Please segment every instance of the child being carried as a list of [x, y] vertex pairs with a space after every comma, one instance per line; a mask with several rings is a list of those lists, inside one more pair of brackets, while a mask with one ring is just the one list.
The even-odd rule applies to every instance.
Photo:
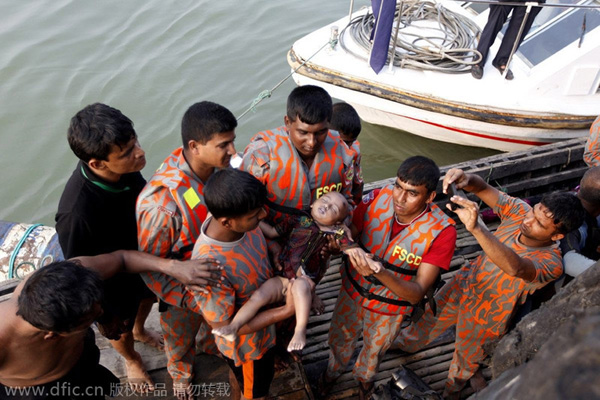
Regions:
[[[276, 228], [262, 221], [260, 227], [266, 237], [273, 239], [287, 236], [286, 246], [279, 248], [279, 256], [275, 263], [281, 275], [267, 280], [236, 313], [230, 324], [213, 330], [214, 334], [231, 341], [235, 340], [238, 330], [254, 316], [263, 306], [283, 301], [287, 290], [291, 286], [296, 314], [296, 325], [294, 334], [287, 348], [289, 352], [303, 349], [306, 343], [306, 329], [311, 308], [314, 302], [320, 304], [320, 300], [314, 293], [314, 289], [325, 273], [328, 265], [328, 260], [321, 258], [321, 250], [330, 243], [328, 236], [334, 235], [344, 249], [354, 244], [350, 238], [350, 231], [344, 222], [350, 212], [350, 207], [344, 196], [337, 192], [330, 192], [317, 199], [311, 206], [310, 215], [288, 215]], [[274, 240], [271, 245], [280, 246]]]

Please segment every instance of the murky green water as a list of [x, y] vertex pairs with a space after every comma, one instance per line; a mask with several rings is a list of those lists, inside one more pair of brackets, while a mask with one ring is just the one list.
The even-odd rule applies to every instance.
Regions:
[[[53, 218], [61, 192], [76, 163], [65, 139], [69, 120], [79, 109], [92, 102], [103, 102], [119, 109], [133, 120], [148, 160], [143, 176], [148, 177], [172, 149], [180, 145], [179, 122], [187, 107], [196, 101], [211, 100], [226, 106], [239, 116], [261, 91], [273, 87], [290, 72], [284, 55], [295, 40], [313, 30], [348, 13], [348, 0], [297, 1], [249, 0], [245, 1], [167, 0], [103, 0], [99, 1], [65, 0], [0, 1], [0, 169], [0, 219], [21, 222], [40, 222], [53, 225]], [[392, 176], [402, 159], [414, 154], [428, 155], [442, 165], [494, 154], [491, 150], [469, 148], [427, 140], [389, 129], [365, 124], [361, 138], [365, 179], [369, 181]], [[287, 94], [295, 86], [291, 78], [253, 112], [242, 119], [238, 128], [236, 146], [241, 151], [255, 132], [282, 125]], [[357, 0], [355, 8], [367, 4], [366, 0]]]

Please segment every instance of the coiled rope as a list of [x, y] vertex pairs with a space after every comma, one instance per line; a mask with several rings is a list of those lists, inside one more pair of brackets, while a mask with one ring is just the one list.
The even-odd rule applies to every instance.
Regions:
[[[394, 66], [424, 70], [441, 71], [447, 73], [462, 73], [469, 72], [472, 65], [478, 63], [481, 59], [481, 54], [475, 50], [476, 44], [475, 40], [480, 32], [479, 27], [470, 19], [447, 9], [441, 5], [430, 1], [416, 1], [412, 0], [400, 2], [396, 8], [395, 17], [396, 21], [401, 10], [401, 17], [395, 49], [389, 48], [388, 57], [393, 56], [393, 62]], [[375, 16], [370, 12], [352, 19], [340, 34], [340, 44], [344, 50], [363, 60], [367, 60], [371, 49], [371, 32], [374, 26]], [[427, 31], [432, 33], [428, 36], [424, 36], [404, 30], [416, 21], [426, 21]], [[359, 45], [363, 52], [359, 53], [348, 48], [344, 40], [346, 30], [355, 43]], [[392, 41], [396, 34], [396, 26], [392, 31]]]

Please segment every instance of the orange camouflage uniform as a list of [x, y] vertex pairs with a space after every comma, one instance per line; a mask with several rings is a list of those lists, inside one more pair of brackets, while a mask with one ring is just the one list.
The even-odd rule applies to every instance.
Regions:
[[[341, 267], [342, 285], [333, 314], [328, 340], [330, 347], [330, 354], [326, 373], [329, 378], [336, 378], [343, 373], [351, 358], [361, 332], [363, 337], [363, 346], [353, 369], [353, 376], [361, 382], [370, 382], [377, 372], [380, 361], [393, 342], [400, 329], [404, 316], [412, 311], [412, 306], [389, 290], [386, 286], [369, 281], [350, 266]], [[391, 239], [390, 236], [394, 219], [394, 208], [392, 202], [392, 185], [383, 188], [368, 207], [364, 217], [365, 224], [360, 240], [366, 250], [398, 268], [414, 271], [418, 269], [423, 256], [427, 254], [434, 240], [446, 228], [455, 223], [436, 206], [431, 204], [430, 209]], [[411, 280], [413, 276], [385, 267], [399, 279]], [[366, 298], [357, 288], [371, 295], [375, 295], [379, 298]]]
[[[208, 212], [203, 197], [204, 184], [191, 170], [183, 155], [183, 148], [178, 148], [168, 156], [146, 185], [139, 195], [136, 208], [139, 250], [165, 258], [190, 259], [195, 241], [200, 233], [200, 228]], [[167, 358], [167, 368], [175, 384], [186, 384], [191, 381], [193, 373], [192, 368], [196, 347], [214, 355], [218, 353], [213, 337], [208, 326], [199, 313], [195, 313], [185, 308], [186, 290], [184, 286], [176, 284], [160, 273], [146, 273], [141, 275], [148, 287], [166, 303], [172, 306], [160, 314], [160, 320], [164, 335]], [[197, 331], [200, 332], [197, 345], [195, 340]]]
[[[259, 228], [245, 233], [242, 238], [234, 242], [221, 242], [208, 237], [205, 233], [206, 228], [212, 217], [209, 217], [202, 225], [200, 235], [193, 248], [192, 259], [213, 258], [221, 262], [224, 267], [223, 274], [224, 280], [220, 287], [211, 286], [207, 288], [209, 293], [205, 294], [189, 291], [183, 284], [164, 274], [155, 274], [152, 287], [162, 300], [183, 308], [190, 313], [211, 322], [224, 322], [230, 320], [239, 309], [263, 283], [274, 276], [272, 267], [268, 261], [266, 239]], [[276, 337], [274, 324], [253, 333], [238, 336], [233, 343], [221, 337], [215, 337], [219, 352], [244, 369], [243, 393], [246, 398], [253, 398], [254, 384], [251, 371], [246, 372], [246, 364], [252, 368], [252, 361], [260, 360], [275, 343]], [[187, 337], [184, 325], [176, 324], [170, 328], [179, 337]], [[259, 382], [264, 386], [269, 382]]]
[[[267, 187], [268, 199], [274, 203], [288, 207], [307, 210], [313, 201], [330, 191], [337, 191], [343, 194], [351, 205], [355, 204], [352, 198], [352, 180], [354, 176], [353, 163], [353, 153], [342, 142], [337, 131], [329, 131], [320, 151], [316, 156], [310, 170], [299, 155], [283, 126], [273, 131], [266, 131], [260, 132], [253, 137], [245, 150], [240, 168], [252, 174]], [[267, 220], [270, 224], [277, 225], [281, 220], [282, 214], [271, 210]]]
[[590, 167], [596, 166], [600, 165], [600, 115], [593, 123], [590, 128], [590, 133], [585, 145], [583, 158], [586, 164]]
[[[232, 319], [235, 313], [263, 283], [274, 276], [273, 270], [268, 260], [266, 240], [260, 229], [256, 229], [246, 232], [242, 238], [234, 242], [223, 242], [212, 239], [203, 232], [196, 243], [193, 252], [193, 258], [213, 258], [219, 260], [224, 267], [223, 274], [224, 280], [220, 287], [208, 287], [208, 294], [196, 296], [196, 300], [205, 319], [210, 322], [224, 322]], [[221, 353], [234, 361], [236, 366], [240, 365], [251, 360], [259, 360], [275, 343], [275, 326], [271, 325], [251, 334], [239, 335], [233, 343], [219, 336], [216, 337], [216, 343]], [[210, 216], [203, 226], [203, 231], [210, 221]]]
[[508, 275], [499, 268], [484, 254], [480, 256], [470, 265], [465, 266], [446, 284], [442, 288], [435, 298], [437, 306], [437, 316], [434, 316], [428, 306], [422, 319], [401, 332], [395, 343], [400, 349], [411, 352], [417, 351], [436, 338], [452, 325], [456, 325], [456, 345], [446, 384], [446, 392], [453, 393], [459, 392], [471, 376], [476, 372], [485, 356], [482, 346], [486, 341], [500, 337], [505, 333], [515, 308], [525, 302], [527, 295], [544, 286], [562, 275], [563, 269], [558, 243], [548, 247], [533, 248], [522, 245], [519, 241], [521, 223], [531, 207], [523, 201], [501, 193], [494, 210], [503, 220], [494, 235], [499, 241], [514, 251], [521, 257], [533, 261], [537, 274], [531, 283]]

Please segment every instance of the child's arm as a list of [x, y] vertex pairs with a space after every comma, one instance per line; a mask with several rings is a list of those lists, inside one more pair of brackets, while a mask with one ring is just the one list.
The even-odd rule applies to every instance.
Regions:
[[336, 226], [337, 229], [334, 234], [328, 237], [329, 241], [328, 249], [330, 253], [334, 254], [338, 254], [350, 248], [354, 247], [358, 247], [358, 244], [353, 241], [351, 231], [345, 224], [340, 224], [342, 225]]
[[280, 256], [282, 249], [281, 245], [276, 241], [274, 240], [269, 240], [267, 244], [268, 247], [268, 251], [271, 256], [271, 258], [277, 271], [282, 271], [283, 267], [279, 261]]
[[276, 229], [275, 228], [264, 221], [259, 221], [259, 226], [265, 237], [272, 239], [279, 238], [280, 236]]

